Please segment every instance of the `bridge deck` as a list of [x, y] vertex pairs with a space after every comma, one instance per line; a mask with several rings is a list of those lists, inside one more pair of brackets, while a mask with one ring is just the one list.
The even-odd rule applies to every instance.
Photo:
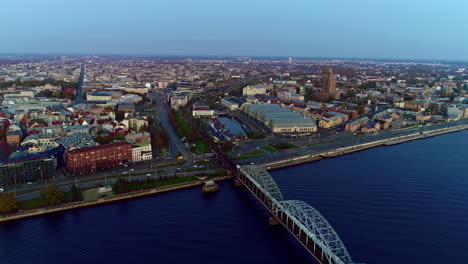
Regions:
[[337, 234], [325, 218], [314, 208], [305, 202], [294, 200], [284, 200], [280, 190], [271, 176], [266, 170], [259, 166], [252, 165], [246, 166], [238, 166], [238, 173], [237, 177], [247, 188], [270, 212], [309, 252], [313, 256], [322, 264], [349, 264], [353, 262], [347, 250]]

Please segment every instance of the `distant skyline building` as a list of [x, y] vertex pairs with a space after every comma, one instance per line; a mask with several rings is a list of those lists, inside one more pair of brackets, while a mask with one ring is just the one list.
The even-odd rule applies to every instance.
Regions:
[[322, 91], [325, 96], [330, 97], [335, 97], [336, 91], [336, 81], [332, 68], [330, 67], [328, 71], [327, 75], [323, 80], [323, 86]]

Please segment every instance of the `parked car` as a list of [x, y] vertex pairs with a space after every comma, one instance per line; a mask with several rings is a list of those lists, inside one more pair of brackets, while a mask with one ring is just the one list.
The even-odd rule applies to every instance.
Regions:
[[5, 191], [4, 190], [3, 188], [0, 188], [0, 193]]

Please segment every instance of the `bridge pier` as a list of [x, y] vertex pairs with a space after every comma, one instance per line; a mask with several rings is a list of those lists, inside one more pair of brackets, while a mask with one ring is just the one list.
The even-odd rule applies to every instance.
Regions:
[[269, 225], [271, 226], [275, 226], [280, 224], [279, 220], [274, 216], [273, 215], [269, 217]]
[[234, 186], [236, 187], [240, 187], [244, 186], [242, 182], [238, 179], [236, 178], [234, 181]]

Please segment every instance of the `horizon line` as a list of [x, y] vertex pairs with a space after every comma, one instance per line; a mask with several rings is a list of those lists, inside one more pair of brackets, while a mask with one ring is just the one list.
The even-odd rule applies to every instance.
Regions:
[[440, 62], [457, 64], [462, 63], [468, 63], [468, 59], [445, 59], [423, 58], [395, 58], [373, 57], [352, 57], [316, 56], [297, 56], [275, 55], [207, 55], [179, 54], [139, 54], [137, 53], [133, 54], [129, 53], [113, 54], [98, 53], [94, 54], [88, 53], [34, 53], [36, 52], [28, 53], [4, 53], [0, 52], [0, 57], [25, 57], [29, 56], [36, 57], [61, 56], [80, 57], [96, 56], [101, 57], [152, 57], [173, 58], [177, 57], [190, 59], [191, 58], [202, 58], [206, 59], [223, 58], [233, 58], [272, 59], [287, 59], [291, 58], [299, 60], [338, 60], [361, 61], [372, 61], [395, 62], [423, 62], [442, 63]]

